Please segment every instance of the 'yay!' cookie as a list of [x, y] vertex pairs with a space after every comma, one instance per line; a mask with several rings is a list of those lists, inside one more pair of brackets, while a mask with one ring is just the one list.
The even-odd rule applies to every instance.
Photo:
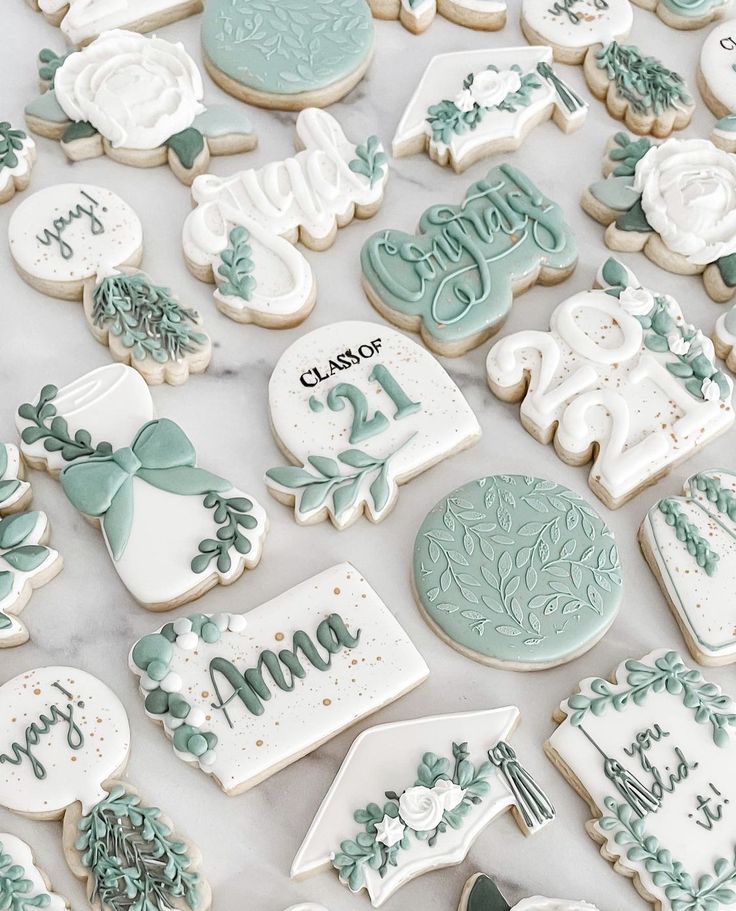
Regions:
[[[130, 728], [124, 707], [112, 690], [90, 674], [76, 668], [51, 666], [28, 671], [0, 686], [0, 805], [21, 815], [43, 820], [63, 819], [63, 851], [73, 874], [86, 882], [90, 905], [96, 911], [136, 906], [153, 911], [207, 911], [212, 900], [209, 885], [198, 872], [200, 856], [196, 848], [173, 831], [170, 822], [157, 807], [145, 804], [131, 786], [115, 779], [125, 770], [130, 746]], [[28, 854], [24, 858], [30, 890], [40, 891], [40, 876], [34, 877]], [[49, 896], [49, 902], [37, 899], [31, 905], [61, 911], [65, 903]], [[5, 885], [2, 873], [3, 854], [0, 850], [0, 896]]]
[[198, 466], [194, 446], [180, 427], [170, 419], [155, 419], [149, 389], [136, 371], [119, 364], [99, 368], [60, 389], [46, 384], [34, 400], [20, 406], [16, 422], [22, 439], [21, 450], [27, 463], [58, 476], [67, 497], [82, 514], [99, 521], [107, 549], [120, 578], [136, 600], [149, 610], [167, 610], [195, 599], [216, 584], [230, 584], [258, 564], [267, 527], [266, 513], [254, 498], [233, 486], [231, 482]]
[[299, 338], [281, 357], [269, 382], [269, 405], [272, 428], [277, 442], [294, 466], [271, 468], [265, 475], [270, 492], [279, 500], [293, 506], [299, 524], [311, 524], [328, 517], [338, 529], [344, 529], [365, 513], [376, 523], [392, 509], [398, 495], [398, 486], [447, 457], [473, 444], [481, 436], [478, 422], [461, 393], [437, 361], [410, 339], [383, 325], [357, 321], [328, 325]]
[[182, 305], [167, 287], [158, 285], [136, 267], [142, 259], [143, 230], [139, 218], [129, 205], [114, 193], [96, 185], [70, 183], [46, 188], [32, 195], [15, 210], [9, 224], [9, 246], [16, 268], [24, 280], [43, 293], [66, 299], [82, 299], [86, 320], [92, 334], [103, 344], [107, 344], [115, 360], [135, 367], [149, 384], [185, 382], [190, 373], [204, 372], [211, 358], [211, 340], [201, 329], [199, 313]]
[[41, 136], [59, 140], [65, 154], [72, 162], [105, 155], [123, 163], [143, 168], [168, 163], [178, 178], [187, 184], [207, 169], [211, 155], [223, 155], [246, 151], [255, 147], [256, 138], [250, 121], [242, 111], [228, 106], [205, 107], [202, 102], [204, 90], [200, 72], [182, 44], [119, 29], [105, 32], [83, 49], [58, 57], [48, 50], [40, 53], [40, 73], [44, 93], [26, 107], [26, 120], [30, 129]]

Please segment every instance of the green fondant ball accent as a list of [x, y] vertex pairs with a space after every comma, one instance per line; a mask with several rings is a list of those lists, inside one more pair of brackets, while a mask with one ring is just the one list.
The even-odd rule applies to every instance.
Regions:
[[170, 643], [174, 643], [176, 639], [176, 634], [173, 627], [173, 623], [167, 623], [160, 631], [160, 635], [167, 639]]
[[214, 749], [217, 744], [218, 740], [217, 736], [211, 732], [204, 732], [203, 735], [207, 742], [209, 749]]
[[173, 651], [171, 643], [163, 636], [159, 634], [152, 634], [144, 637], [137, 642], [132, 651], [132, 659], [136, 667], [146, 672], [150, 664], [154, 661], [164, 662], [168, 665], [172, 659]]
[[191, 725], [183, 724], [174, 731], [173, 740], [174, 747], [181, 752], [188, 752], [189, 750], [188, 743], [191, 737], [198, 732]]
[[168, 710], [168, 696], [162, 689], [156, 689], [148, 693], [145, 699], [145, 708], [149, 713], [159, 715], [166, 714]]
[[147, 674], [152, 680], [159, 681], [163, 680], [166, 676], [168, 672], [168, 664], [160, 660], [154, 660], [149, 663], [147, 670]]
[[207, 622], [203, 624], [201, 631], [201, 637], [206, 643], [211, 644], [218, 642], [220, 638], [220, 631], [214, 622]]
[[209, 618], [202, 614], [193, 614], [188, 618], [192, 625], [192, 631], [198, 636], [200, 636], [202, 628], [205, 623], [209, 622]]
[[178, 694], [170, 694], [168, 700], [168, 710], [172, 716], [178, 719], [185, 719], [188, 715], [190, 711], [190, 706], [184, 698]]
[[198, 757], [203, 755], [208, 749], [207, 739], [201, 734], [198, 733], [191, 736], [187, 742], [187, 747], [189, 752]]

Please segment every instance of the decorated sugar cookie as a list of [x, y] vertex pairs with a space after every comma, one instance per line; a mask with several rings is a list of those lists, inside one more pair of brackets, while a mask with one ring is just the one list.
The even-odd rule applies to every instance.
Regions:
[[189, 184], [208, 167], [211, 155], [227, 155], [252, 149], [257, 141], [250, 121], [242, 110], [224, 106], [203, 106], [203, 82], [197, 66], [181, 44], [120, 29], [107, 30], [83, 49], [55, 58], [52, 52], [42, 51], [39, 71], [45, 92], [26, 107], [26, 122], [34, 133], [60, 141], [64, 153], [72, 162], [105, 155], [117, 161], [142, 168], [168, 163], [180, 181]]
[[724, 360], [731, 371], [736, 373], [736, 305], [718, 318], [713, 335], [713, 340], [717, 356]]
[[380, 906], [405, 883], [427, 871], [462, 862], [483, 828], [510, 808], [523, 833], [532, 835], [554, 818], [555, 810], [507, 741], [519, 721], [519, 711], [514, 705], [501, 708], [418, 718], [376, 726], [361, 733], [352, 744], [292, 864], [291, 877], [300, 878], [334, 866], [341, 882], [356, 894], [365, 888], [374, 907]]
[[1, 121], [0, 126], [0, 204], [7, 202], [18, 192], [24, 190], [29, 185], [31, 172], [36, 158], [36, 149], [34, 141], [22, 130], [14, 129], [8, 121]]
[[318, 3], [305, 3], [301, 0], [208, 0], [202, 21], [202, 44], [206, 68], [212, 77], [224, 90], [246, 102], [264, 107], [285, 110], [300, 110], [307, 107], [324, 107], [341, 99], [361, 80], [369, 65], [373, 47], [373, 20], [366, 0], [322, 0]]
[[552, 313], [549, 331], [524, 330], [505, 337], [493, 346], [487, 358], [487, 377], [493, 393], [506, 402], [521, 401], [522, 425], [541, 443], [554, 442], [558, 456], [576, 466], [593, 460], [588, 485], [609, 508], [616, 508], [729, 428], [733, 424], [732, 383], [715, 363], [712, 342], [685, 319], [677, 302], [667, 294], [641, 287], [634, 274], [615, 259], [608, 259], [597, 276], [597, 284], [606, 290], [583, 291], [563, 301]]
[[316, 292], [313, 275], [305, 258], [291, 246], [299, 240], [312, 249], [324, 250], [333, 244], [338, 230], [355, 217], [367, 219], [379, 211], [388, 174], [387, 157], [375, 135], [356, 145], [348, 139], [333, 116], [314, 107], [301, 111], [296, 122], [297, 144], [301, 151], [289, 159], [271, 163], [259, 169], [244, 170], [224, 179], [208, 173], [197, 180], [191, 190], [195, 207], [185, 221], [182, 235], [185, 260], [198, 279], [218, 284], [215, 296], [218, 307], [234, 320], [279, 327], [300, 323], [313, 308]]
[[662, 911], [725, 911], [732, 903], [736, 881], [734, 842], [736, 805], [733, 777], [736, 743], [736, 705], [719, 687], [704, 680], [699, 671], [688, 668], [675, 651], [659, 650], [639, 660], [627, 660], [618, 667], [611, 681], [592, 677], [581, 682], [580, 690], [563, 703], [554, 718], [560, 725], [545, 744], [548, 755], [589, 806], [594, 817], [587, 825], [589, 835], [601, 846], [601, 854], [615, 865], [615, 870], [633, 879], [638, 892]]
[[547, 480], [516, 475], [495, 475], [465, 484], [441, 499], [424, 519], [415, 541], [413, 563], [414, 591], [422, 613], [439, 636], [466, 655], [489, 665], [519, 670], [539, 670], [570, 661], [591, 648], [600, 640], [615, 619], [621, 599], [621, 568], [613, 533], [588, 503], [568, 488]]
[[0, 517], [24, 510], [31, 503], [32, 493], [30, 483], [24, 480], [25, 476], [24, 466], [18, 448], [12, 444], [6, 444], [0, 443]]
[[42, 12], [48, 21], [59, 27], [69, 45], [78, 46], [86, 44], [104, 31], [121, 28], [139, 32], [148, 32], [201, 11], [203, 0], [112, 0], [35, 0], [28, 0], [29, 4]]
[[628, 252], [641, 250], [661, 267], [677, 274], [702, 275], [706, 291], [716, 301], [727, 301], [733, 297], [736, 287], [736, 158], [704, 139], [669, 140], [656, 147], [647, 139], [632, 140], [624, 133], [618, 133], [609, 141], [603, 166], [604, 179], [592, 184], [583, 195], [582, 206], [586, 212], [606, 227], [605, 242], [610, 249]]
[[730, 19], [719, 24], [709, 33], [702, 46], [697, 75], [700, 92], [709, 109], [718, 119], [711, 132], [710, 139], [713, 144], [728, 152], [736, 153], [736, 71], [733, 67], [736, 63], [736, 19]]
[[201, 329], [199, 313], [182, 305], [169, 288], [159, 285], [136, 267], [142, 259], [142, 226], [134, 210], [113, 192], [93, 185], [72, 183], [48, 187], [27, 198], [13, 213], [8, 228], [11, 255], [22, 278], [42, 293], [66, 299], [82, 299], [87, 325], [97, 340], [108, 346], [115, 360], [136, 368], [148, 383], [183, 383], [191, 373], [205, 371], [211, 358], [211, 340]]
[[699, 664], [720, 665], [736, 661], [736, 613], [730, 593], [732, 580], [736, 578], [734, 563], [736, 556], [736, 475], [727, 469], [712, 469], [692, 475], [684, 484], [684, 496], [664, 497], [650, 509], [639, 530], [639, 541], [644, 555], [659, 583], [681, 629], [691, 652]]
[[379, 19], [399, 19], [404, 27], [415, 34], [425, 31], [432, 23], [437, 14], [460, 25], [479, 30], [494, 31], [504, 27], [506, 20], [506, 0], [368, 0], [374, 16]]
[[421, 683], [428, 675], [426, 664], [377, 594], [350, 563], [341, 563], [313, 577], [246, 614], [193, 615], [167, 624], [156, 633], [139, 639], [130, 652], [130, 667], [139, 678], [147, 715], [162, 724], [177, 756], [212, 776], [228, 795], [239, 794], [305, 755], [342, 730], [393, 701]]
[[673, 28], [689, 30], [700, 28], [725, 15], [731, 6], [732, 0], [631, 0], [643, 9], [654, 11], [662, 21]]
[[518, 148], [529, 131], [541, 121], [551, 117], [564, 133], [572, 132], [583, 124], [589, 106], [553, 71], [551, 49], [522, 47], [441, 54], [431, 60], [399, 123], [392, 145], [392, 156], [399, 157], [427, 149], [431, 158], [443, 165], [451, 164], [455, 171], [461, 172], [476, 161], [493, 153]]
[[384, 325], [355, 321], [328, 325], [301, 337], [285, 351], [275, 368], [269, 384], [270, 422], [278, 445], [294, 465], [269, 469], [265, 475], [269, 490], [278, 500], [293, 506], [296, 522], [307, 525], [329, 518], [338, 529], [344, 529], [365, 513], [372, 522], [381, 521], [392, 509], [398, 495], [398, 486], [445, 458], [475, 443], [481, 434], [478, 422], [463, 396], [439, 363], [409, 338]]
[[380, 314], [404, 330], [419, 331], [425, 344], [435, 352], [447, 356], [458, 356], [483, 342], [501, 328], [516, 296], [537, 283], [556, 284], [571, 275], [577, 262], [577, 245], [558, 205], [545, 196], [524, 173], [508, 164], [493, 167], [484, 178], [469, 186], [461, 205], [436, 204], [422, 214], [416, 234], [386, 228], [369, 237], [361, 252], [364, 288], [369, 299]]
[[34, 908], [44, 908], [50, 911], [65, 911], [69, 906], [67, 900], [52, 891], [49, 880], [43, 871], [36, 866], [31, 848], [20, 839], [13, 835], [0, 832], [0, 906], [11, 911], [30, 911]]
[[20, 406], [16, 421], [22, 440], [21, 449], [27, 464], [57, 475], [68, 498], [83, 515], [98, 520], [108, 552], [121, 579], [135, 599], [150, 610], [167, 610], [195, 599], [216, 584], [230, 584], [259, 562], [268, 517], [258, 502], [225, 479], [198, 466], [195, 448], [182, 429], [170, 419], [154, 419], [151, 395], [140, 374], [125, 365], [113, 364], [93, 371], [62, 388], [46, 384], [34, 400]]
[[629, 0], [528, 0], [521, 0], [521, 29], [530, 44], [551, 46], [556, 61], [571, 64], [582, 64], [589, 49], [609, 45], [612, 41], [621, 42], [628, 38], [633, 22], [633, 9]]
[[482, 873], [476, 873], [468, 879], [461, 895], [459, 904], [458, 911], [598, 911], [595, 907], [586, 902], [572, 901], [545, 898], [538, 896], [525, 899], [511, 907], [490, 877]]
[[[63, 819], [63, 852], [72, 872], [86, 883], [90, 904], [95, 911], [136, 906], [154, 911], [208, 911], [212, 897], [207, 883], [199, 873], [200, 851], [172, 830], [171, 823], [157, 807], [146, 804], [130, 784], [115, 780], [125, 770], [130, 746], [130, 730], [125, 708], [112, 690], [87, 672], [71, 667], [50, 666], [23, 673], [0, 686], [0, 806], [35, 819]], [[64, 901], [48, 904], [43, 899], [33, 906], [62, 911]]]

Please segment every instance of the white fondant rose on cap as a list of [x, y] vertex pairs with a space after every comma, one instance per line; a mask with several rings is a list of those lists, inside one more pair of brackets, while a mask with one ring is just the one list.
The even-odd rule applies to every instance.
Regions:
[[68, 117], [75, 122], [88, 121], [114, 147], [142, 150], [158, 148], [175, 134], [191, 126], [195, 117], [204, 110], [202, 103], [203, 87], [201, 76], [194, 62], [181, 45], [123, 30], [113, 30], [104, 33], [81, 51], [71, 54], [56, 72], [54, 86], [57, 100]]
[[518, 91], [521, 85], [519, 74], [514, 70], [509, 69], [503, 71], [485, 70], [475, 75], [470, 90], [473, 98], [479, 106], [491, 107], [503, 101], [509, 93]]
[[707, 140], [683, 140], [671, 139], [657, 147], [652, 147], [636, 165], [634, 188], [642, 194], [641, 204], [649, 224], [660, 236], [669, 249], [686, 257], [694, 265], [705, 265], [736, 251], [736, 156], [720, 150]]

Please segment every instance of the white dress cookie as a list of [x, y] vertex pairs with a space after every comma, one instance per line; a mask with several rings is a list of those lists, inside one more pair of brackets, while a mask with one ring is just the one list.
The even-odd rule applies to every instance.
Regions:
[[522, 401], [521, 419], [524, 426], [540, 443], [554, 442], [558, 456], [570, 464], [582, 465], [593, 459], [588, 485], [610, 509], [618, 507], [733, 425], [732, 383], [716, 365], [711, 341], [686, 321], [677, 302], [668, 295], [640, 287], [633, 273], [611, 258], [600, 270], [596, 283], [606, 289], [581, 292], [565, 300], [552, 313], [549, 331], [525, 330], [507, 336], [495, 344], [487, 357], [487, 377], [493, 393], [506, 402]]
[[134, 210], [115, 193], [94, 185], [70, 183], [49, 187], [30, 196], [13, 212], [8, 229], [11, 254], [17, 269], [24, 280], [43, 293], [66, 299], [82, 299], [87, 325], [97, 340], [108, 346], [115, 360], [135, 367], [149, 384], [184, 382], [190, 374], [206, 370], [211, 357], [211, 340], [201, 329], [201, 319], [195, 310], [183, 306], [167, 287], [158, 285], [136, 267], [142, 259], [142, 226]]
[[642, 251], [661, 267], [677, 274], [702, 275], [706, 291], [716, 301], [723, 302], [733, 298], [736, 289], [736, 157], [704, 139], [669, 140], [657, 146], [645, 138], [632, 140], [624, 133], [616, 133], [608, 143], [603, 165], [604, 179], [592, 184], [580, 200], [585, 211], [606, 227], [605, 242], [610, 249], [623, 252]]
[[736, 578], [736, 475], [727, 469], [710, 469], [691, 476], [684, 485], [684, 496], [664, 497], [650, 509], [639, 530], [639, 541], [645, 557], [657, 579], [681, 629], [692, 654], [700, 664], [721, 665], [736, 661], [736, 611], [732, 594]]
[[7, 202], [18, 192], [23, 190], [29, 185], [31, 173], [36, 157], [36, 149], [34, 141], [24, 131], [13, 128], [10, 122], [3, 120], [0, 124], [0, 204]]
[[356, 894], [365, 888], [374, 907], [380, 906], [404, 884], [427, 871], [462, 862], [477, 837], [488, 824], [510, 809], [524, 834], [534, 834], [555, 818], [554, 808], [507, 741], [519, 721], [519, 711], [514, 705], [501, 708], [427, 717], [375, 726], [361, 733], [352, 744], [292, 864], [291, 876], [298, 879], [333, 866], [341, 882]]
[[104, 32], [88, 46], [55, 59], [45, 51], [40, 56], [44, 93], [26, 107], [26, 122], [34, 133], [60, 141], [67, 158], [76, 161], [105, 155], [123, 163], [144, 168], [167, 163], [182, 182], [189, 184], [208, 167], [211, 155], [222, 155], [251, 150], [257, 142], [251, 123], [242, 111], [226, 106], [204, 107], [202, 79], [197, 66], [181, 44], [120, 29]]
[[580, 691], [569, 697], [554, 715], [559, 726], [544, 746], [549, 756], [591, 809], [594, 817], [587, 825], [588, 834], [601, 846], [601, 855], [615, 865], [616, 871], [634, 880], [638, 892], [660, 911], [725, 911], [732, 906], [736, 876], [734, 860], [734, 792], [733, 775], [736, 747], [736, 703], [716, 685], [703, 679], [699, 671], [688, 668], [675, 651], [658, 650], [639, 660], [628, 660], [620, 664], [611, 680], [591, 677], [580, 682]]
[[459, 901], [458, 911], [598, 911], [595, 907], [586, 902], [567, 901], [536, 896], [525, 899], [511, 907], [490, 877], [482, 873], [476, 873], [467, 880]]
[[258, 564], [268, 524], [265, 512], [256, 499], [233, 486], [231, 482], [198, 466], [196, 450], [182, 429], [170, 419], [155, 419], [149, 389], [138, 373], [127, 366], [116, 364], [100, 368], [61, 388], [46, 384], [34, 400], [20, 406], [16, 422], [22, 439], [21, 447], [26, 463], [57, 475], [68, 498], [82, 514], [99, 521], [106, 547], [121, 579], [135, 599], [150, 610], [168, 610], [195, 599], [216, 584], [230, 584]]
[[147, 716], [161, 722], [177, 756], [212, 776], [228, 795], [240, 794], [308, 753], [344, 729], [395, 700], [427, 679], [428, 667], [379, 596], [350, 563], [336, 565], [245, 614], [197, 614], [168, 623], [157, 632], [139, 639], [130, 652], [130, 667], [138, 677]]
[[392, 155], [399, 157], [427, 149], [432, 159], [443, 165], [451, 164], [456, 172], [461, 172], [478, 160], [494, 153], [510, 151], [519, 147], [530, 130], [550, 116], [563, 132], [568, 133], [582, 126], [589, 106], [553, 71], [551, 49], [523, 47], [456, 52], [438, 55], [431, 60], [402, 117], [393, 140]]
[[404, 27], [415, 34], [425, 31], [432, 23], [438, 14], [457, 24], [478, 30], [493, 31], [503, 28], [506, 22], [507, 0], [368, 0], [374, 16], [380, 19], [399, 19]]
[[480, 427], [466, 400], [439, 363], [409, 338], [384, 325], [355, 321], [330, 324], [301, 337], [285, 351], [275, 368], [269, 384], [270, 421], [278, 445], [294, 465], [269, 469], [265, 478], [270, 492], [278, 499], [294, 507], [295, 520], [301, 524], [310, 524], [329, 518], [337, 529], [344, 529], [365, 513], [372, 522], [379, 522], [393, 509], [400, 485], [445, 458], [473, 444], [480, 437]]
[[[63, 851], [72, 872], [86, 883], [90, 904], [94, 911], [138, 904], [150, 911], [208, 911], [212, 900], [209, 885], [198, 872], [200, 853], [193, 845], [174, 832], [170, 822], [157, 807], [143, 803], [134, 787], [114, 779], [125, 770], [130, 746], [130, 727], [123, 705], [112, 690], [87, 672], [71, 667], [48, 666], [22, 673], [0, 687], [0, 806], [35, 819], [63, 819]], [[50, 896], [33, 905], [62, 911], [66, 904], [57, 897]], [[29, 879], [32, 888], [41, 888], [41, 883]], [[0, 893], [4, 879], [0, 870]]]

